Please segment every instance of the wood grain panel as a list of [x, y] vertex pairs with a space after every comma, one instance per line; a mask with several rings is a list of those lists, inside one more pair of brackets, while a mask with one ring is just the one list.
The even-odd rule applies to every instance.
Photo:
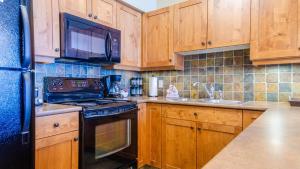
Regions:
[[93, 17], [94, 21], [114, 28], [116, 27], [116, 5], [117, 5], [115, 0], [91, 0], [92, 2], [92, 9]]
[[[71, 112], [73, 113], [68, 113], [55, 115], [39, 117], [36, 118], [36, 139], [38, 139], [56, 135], [73, 131], [79, 130], [79, 113], [77, 112]], [[57, 125], [58, 123], [58, 126], [54, 126]]]
[[258, 111], [244, 110], [243, 113], [243, 129], [245, 129], [252, 123], [263, 113], [262, 111]]
[[185, 2], [178, 4], [174, 6], [174, 47], [176, 52], [180, 52], [187, 51], [204, 49], [206, 48], [207, 30], [207, 0], [190, 0]]
[[213, 48], [238, 45], [246, 44], [250, 44], [250, 0], [208, 0], [208, 35], [207, 39], [208, 43], [207, 48]]

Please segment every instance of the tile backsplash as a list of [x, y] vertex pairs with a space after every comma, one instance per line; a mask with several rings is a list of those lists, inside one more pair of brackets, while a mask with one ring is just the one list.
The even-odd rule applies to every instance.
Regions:
[[100, 66], [94, 66], [82, 64], [82, 65], [73, 64], [55, 63], [53, 64], [36, 64], [35, 77], [35, 87], [38, 87], [40, 91], [39, 96], [42, 97], [43, 85], [43, 78], [48, 76], [49, 77], [72, 77], [87, 78], [85, 77], [92, 78], [99, 78], [103, 76], [110, 75], [122, 75], [121, 87], [124, 88], [128, 88], [129, 90], [130, 84], [130, 79], [133, 77], [139, 77], [141, 73], [129, 71], [115, 70], [109, 70], [104, 68]]
[[[300, 97], [300, 64], [270, 65], [254, 67], [251, 63], [250, 58], [249, 49], [239, 50], [188, 56], [185, 56], [184, 63], [184, 71], [170, 71], [148, 72], [142, 73], [142, 76], [145, 80], [144, 86], [145, 94], [148, 94], [148, 78], [152, 76], [157, 76], [159, 80], [163, 80], [164, 84], [163, 88], [159, 88], [159, 96], [165, 96], [167, 88], [170, 84], [174, 84], [177, 88], [181, 97], [194, 98], [194, 99], [208, 97], [203, 86], [208, 83], [214, 84], [216, 91], [222, 90], [223, 92], [224, 99], [230, 100], [253, 101], [288, 101], [289, 96], [296, 97]], [[200, 82], [200, 86], [193, 87], [193, 82]]]

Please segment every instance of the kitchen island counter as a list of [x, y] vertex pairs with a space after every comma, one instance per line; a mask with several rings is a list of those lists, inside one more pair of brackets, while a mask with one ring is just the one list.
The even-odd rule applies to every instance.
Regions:
[[36, 117], [46, 116], [50, 115], [66, 113], [73, 112], [77, 112], [82, 110], [82, 107], [74, 106], [65, 105], [57, 104], [48, 104], [46, 103], [40, 106], [35, 107], [35, 113]]

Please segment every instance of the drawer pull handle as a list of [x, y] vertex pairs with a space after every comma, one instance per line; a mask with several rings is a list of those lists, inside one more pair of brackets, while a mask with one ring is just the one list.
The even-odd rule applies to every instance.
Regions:
[[201, 131], [201, 128], [197, 128], [198, 131]]
[[57, 128], [61, 125], [58, 123], [54, 123], [53, 126], [55, 128]]
[[193, 130], [195, 128], [193, 127], [189, 127]]
[[198, 116], [198, 114], [196, 113], [194, 113], [194, 116]]

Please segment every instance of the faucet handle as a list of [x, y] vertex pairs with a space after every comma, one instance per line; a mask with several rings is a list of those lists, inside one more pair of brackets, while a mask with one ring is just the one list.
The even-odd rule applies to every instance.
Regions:
[[218, 91], [219, 99], [222, 100], [223, 100], [223, 91], [221, 90]]

